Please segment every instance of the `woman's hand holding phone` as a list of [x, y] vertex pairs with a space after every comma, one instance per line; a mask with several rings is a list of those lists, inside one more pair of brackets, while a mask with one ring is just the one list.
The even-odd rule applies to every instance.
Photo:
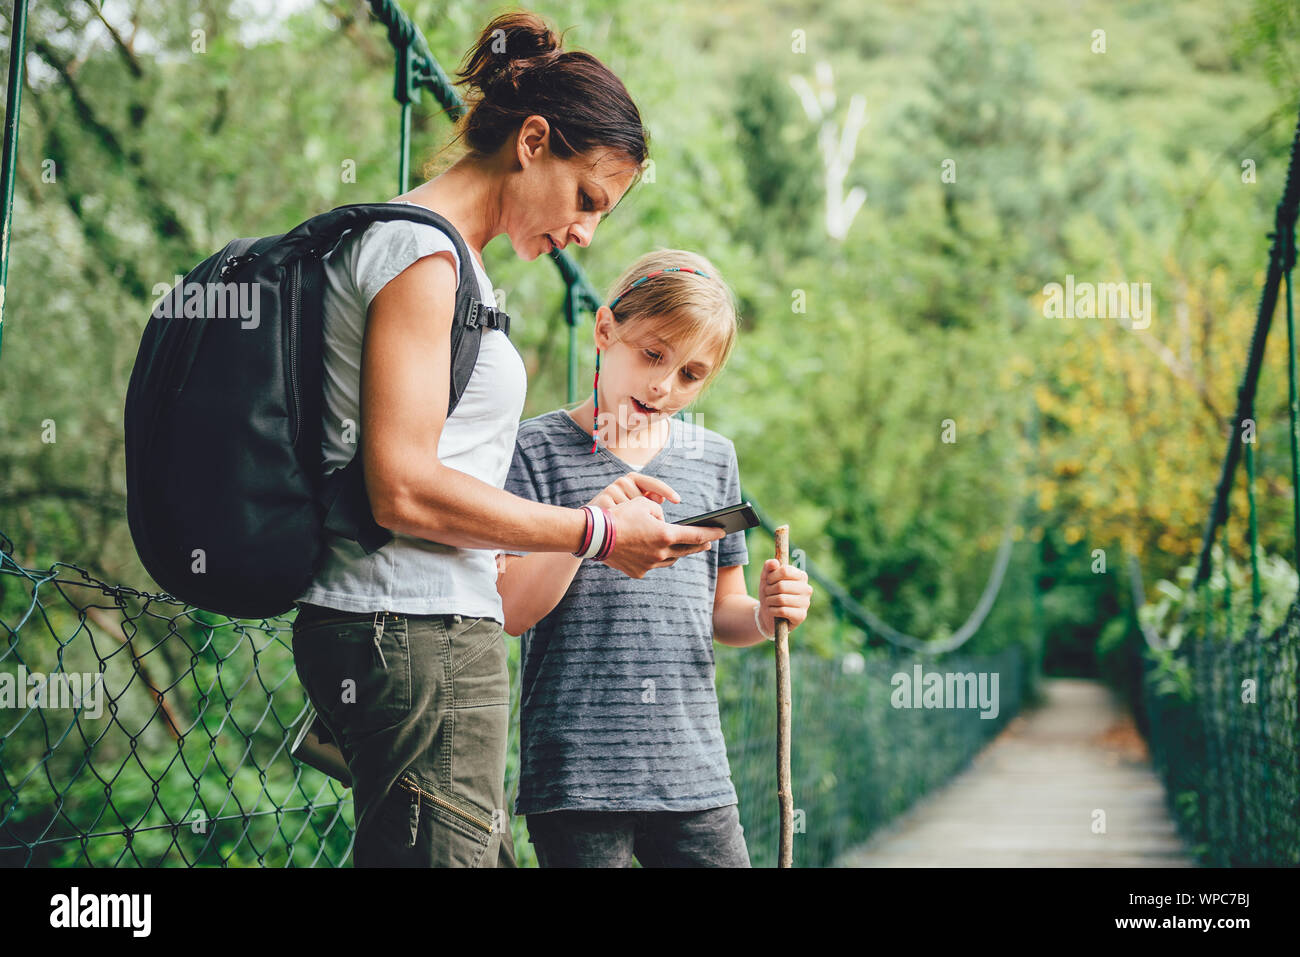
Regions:
[[641, 579], [650, 569], [670, 566], [679, 558], [704, 550], [726, 534], [721, 528], [682, 526], [664, 522], [661, 504], [667, 500], [679, 503], [680, 497], [668, 484], [644, 474], [632, 472], [622, 476], [595, 496], [588, 504], [609, 509], [615, 521], [616, 535], [614, 549], [603, 563], [635, 578]]

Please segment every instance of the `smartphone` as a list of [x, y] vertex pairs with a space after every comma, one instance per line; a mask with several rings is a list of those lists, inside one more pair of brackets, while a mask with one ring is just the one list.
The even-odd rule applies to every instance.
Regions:
[[758, 526], [761, 522], [751, 503], [747, 501], [738, 504], [681, 520], [675, 524], [721, 527], [729, 534]]

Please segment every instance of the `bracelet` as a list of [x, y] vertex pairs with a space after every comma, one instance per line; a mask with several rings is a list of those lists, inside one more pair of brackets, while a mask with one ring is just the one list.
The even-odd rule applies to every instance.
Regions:
[[581, 509], [584, 515], [585, 525], [584, 537], [583, 542], [579, 550], [571, 553], [574, 557], [582, 558], [588, 548], [591, 541], [593, 526], [593, 520], [590, 511], [585, 506]]
[[582, 508], [587, 517], [587, 524], [582, 551], [572, 553], [576, 558], [585, 559], [594, 557], [601, 547], [605, 536], [605, 516], [592, 506], [585, 504]]
[[584, 559], [593, 559], [597, 558], [607, 535], [607, 523], [603, 510], [592, 506], [588, 506], [593, 519], [593, 529], [592, 542], [584, 554]]
[[616, 526], [611, 512], [607, 509], [601, 507], [600, 511], [603, 515], [605, 522], [605, 530], [606, 532], [605, 541], [595, 557], [597, 561], [604, 561], [610, 554], [613, 550], [616, 538]]
[[769, 634], [765, 631], [761, 619], [760, 611], [761, 609], [761, 601], [754, 606], [754, 616], [756, 625], [759, 632], [764, 638], [771, 641], [775, 641], [775, 633]]

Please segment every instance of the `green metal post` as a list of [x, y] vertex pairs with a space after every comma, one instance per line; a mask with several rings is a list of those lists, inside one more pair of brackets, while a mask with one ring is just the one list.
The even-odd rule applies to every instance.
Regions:
[[573, 283], [569, 281], [566, 285], [565, 306], [565, 316], [568, 329], [567, 403], [572, 404], [575, 400], [577, 375], [577, 348], [576, 331], [578, 319], [577, 312], [577, 304]]
[[411, 44], [405, 43], [397, 46], [396, 55], [394, 95], [400, 106], [399, 186], [398, 191], [399, 195], [408, 191], [410, 178], [410, 163], [409, 159], [412, 103], [419, 102], [421, 73], [417, 56]]
[[0, 343], [2, 343], [4, 310], [12, 219], [12, 210], [16, 164], [16, 152], [24, 67], [27, 0], [14, 0], [11, 33], [6, 111], [3, 138], [3, 157], [0, 172], [0, 194], [3, 198], [3, 212], [0, 221]]
[[408, 101], [401, 103], [400, 120], [399, 178], [398, 195], [404, 194], [409, 187], [409, 148], [411, 121], [411, 105]]
[[1254, 443], [1246, 443], [1245, 458], [1249, 512], [1249, 541], [1252, 575], [1252, 612], [1258, 616], [1262, 600], [1258, 556], [1258, 533], [1255, 488], [1255, 478]]
[[1296, 345], [1293, 310], [1292, 273], [1295, 262], [1295, 225], [1292, 221], [1284, 228], [1282, 238], [1286, 317], [1288, 340], [1288, 367], [1293, 505], [1294, 557], [1295, 567], [1300, 567], [1300, 404], [1297, 399]]

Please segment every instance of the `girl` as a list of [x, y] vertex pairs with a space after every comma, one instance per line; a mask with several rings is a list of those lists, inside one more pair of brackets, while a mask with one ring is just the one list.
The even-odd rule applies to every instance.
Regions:
[[[507, 549], [499, 583], [508, 634], [523, 634], [521, 669], [521, 774], [515, 811], [525, 815], [541, 866], [629, 866], [633, 855], [643, 865], [750, 866], [720, 726], [714, 683], [713, 640], [744, 647], [774, 636], [777, 616], [796, 628], [806, 617], [812, 591], [805, 572], [772, 560], [764, 564], [758, 601], [748, 596], [742, 567], [748, 560], [744, 532], [727, 535], [714, 548], [630, 579], [582, 557]], [[662, 250], [640, 257], [614, 285], [615, 296], [596, 316], [597, 371], [592, 396], [576, 409], [553, 411], [521, 422], [506, 488], [524, 497], [566, 507], [588, 506], [596, 536], [604, 509], [634, 499], [667, 500], [658, 490], [645, 490], [628, 474], [634, 470], [669, 483], [679, 499], [655, 510], [670, 522], [740, 502], [740, 480], [733, 442], [700, 424], [676, 419], [720, 372], [732, 349], [738, 325], [732, 295], [712, 263], [690, 252]]]
[[[325, 397], [323, 457], [327, 471], [353, 460], [360, 439], [366, 486], [374, 519], [394, 532], [393, 540], [369, 555], [350, 540], [333, 540], [309, 589], [301, 596], [292, 634], [295, 665], [309, 699], [342, 751], [351, 773], [357, 822], [353, 862], [358, 866], [491, 866], [514, 863], [503, 796], [510, 694], [494, 551], [505, 546], [568, 553], [581, 546], [588, 518], [584, 512], [525, 501], [503, 490], [527, 386], [524, 364], [501, 328], [485, 329], [473, 377], [449, 416], [450, 333], [458, 275], [471, 270], [485, 304], [495, 304], [481, 249], [502, 232], [526, 261], [571, 242], [588, 245], [601, 218], [632, 184], [648, 152], [640, 116], [622, 83], [590, 53], [561, 51], [559, 38], [537, 16], [521, 12], [501, 16], [487, 25], [459, 74], [473, 94], [459, 130], [469, 148], [447, 171], [396, 199], [440, 212], [464, 238], [469, 261], [461, 262], [452, 241], [433, 225], [381, 222], [340, 242], [327, 258], [323, 304]], [[719, 531], [673, 528], [639, 498], [614, 507], [607, 563], [635, 577], [708, 547]], [[632, 475], [633, 487], [671, 493], [659, 480]]]

